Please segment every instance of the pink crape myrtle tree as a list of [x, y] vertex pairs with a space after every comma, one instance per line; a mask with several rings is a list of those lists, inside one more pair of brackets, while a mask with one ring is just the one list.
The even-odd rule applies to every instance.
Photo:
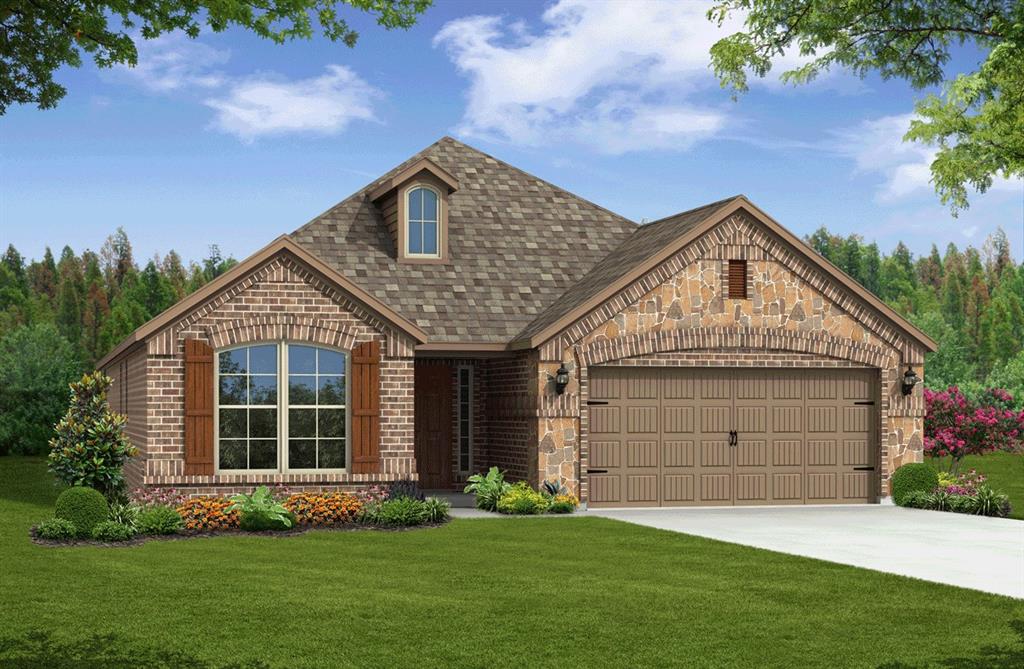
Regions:
[[924, 390], [926, 410], [925, 420], [924, 453], [931, 457], [951, 457], [949, 472], [956, 475], [964, 455], [979, 455], [996, 451], [1024, 453], [1024, 411], [1013, 410], [1013, 399], [1007, 391], [1000, 389], [989, 389], [974, 400], [968, 398], [954, 385], [943, 391]]

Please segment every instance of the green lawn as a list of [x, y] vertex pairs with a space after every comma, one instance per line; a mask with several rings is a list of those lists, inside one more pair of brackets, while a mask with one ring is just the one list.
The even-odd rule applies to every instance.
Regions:
[[[987, 476], [989, 485], [993, 488], [1005, 493], [1009, 496], [1012, 508], [1011, 517], [1020, 519], [1024, 519], [1024, 455], [1004, 452], [1000, 452], [977, 456], [968, 456], [964, 458], [960, 468], [960, 472], [965, 472], [973, 468]], [[949, 458], [929, 459], [925, 460], [941, 470], [949, 470]]]
[[[40, 460], [0, 457], [0, 667], [212, 666], [262, 661], [273, 667], [693, 666], [711, 667], [916, 666], [962, 657], [961, 667], [1018, 666], [1024, 654], [1009, 624], [1024, 617], [1022, 601], [593, 518], [552, 518], [461, 520], [438, 529], [399, 533], [310, 533], [296, 537], [230, 537], [149, 543], [127, 548], [45, 548], [29, 543], [27, 528], [50, 513], [55, 494]], [[92, 633], [109, 634], [110, 638], [89, 642]]]

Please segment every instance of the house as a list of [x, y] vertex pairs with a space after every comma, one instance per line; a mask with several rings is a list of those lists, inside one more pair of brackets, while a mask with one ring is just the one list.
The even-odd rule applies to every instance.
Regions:
[[560, 481], [592, 506], [844, 503], [874, 501], [886, 494], [889, 476], [901, 463], [922, 460], [923, 399], [915, 380], [936, 343], [742, 196], [731, 197], [641, 226], [446, 136], [291, 234], [284, 235], [138, 329], [97, 365], [113, 378], [111, 405], [128, 416], [128, 433], [140, 452], [127, 471], [130, 485], [170, 486], [196, 493], [225, 493], [276, 482], [296, 489], [349, 488], [410, 477], [428, 489], [455, 489], [471, 474], [496, 465], [514, 479]]

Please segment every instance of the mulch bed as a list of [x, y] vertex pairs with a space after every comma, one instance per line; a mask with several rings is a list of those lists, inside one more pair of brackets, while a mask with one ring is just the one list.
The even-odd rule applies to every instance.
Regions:
[[34, 527], [30, 529], [29, 534], [33, 544], [52, 548], [85, 546], [118, 548], [138, 546], [151, 541], [174, 541], [201, 538], [211, 538], [229, 536], [241, 536], [287, 538], [301, 535], [311, 532], [353, 532], [364, 531], [387, 532], [405, 532], [440, 527], [448, 523], [451, 519], [436, 523], [427, 523], [415, 526], [380, 526], [351, 523], [322, 527], [301, 526], [286, 530], [245, 531], [240, 529], [233, 529], [218, 531], [184, 531], [171, 535], [138, 535], [128, 540], [119, 542], [110, 542], [86, 539], [52, 540], [36, 536]]

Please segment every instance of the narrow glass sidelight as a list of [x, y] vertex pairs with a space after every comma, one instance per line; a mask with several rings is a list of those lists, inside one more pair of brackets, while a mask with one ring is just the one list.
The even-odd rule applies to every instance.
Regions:
[[458, 367], [457, 403], [458, 446], [459, 450], [459, 472], [468, 474], [472, 468], [472, 385], [473, 367]]

